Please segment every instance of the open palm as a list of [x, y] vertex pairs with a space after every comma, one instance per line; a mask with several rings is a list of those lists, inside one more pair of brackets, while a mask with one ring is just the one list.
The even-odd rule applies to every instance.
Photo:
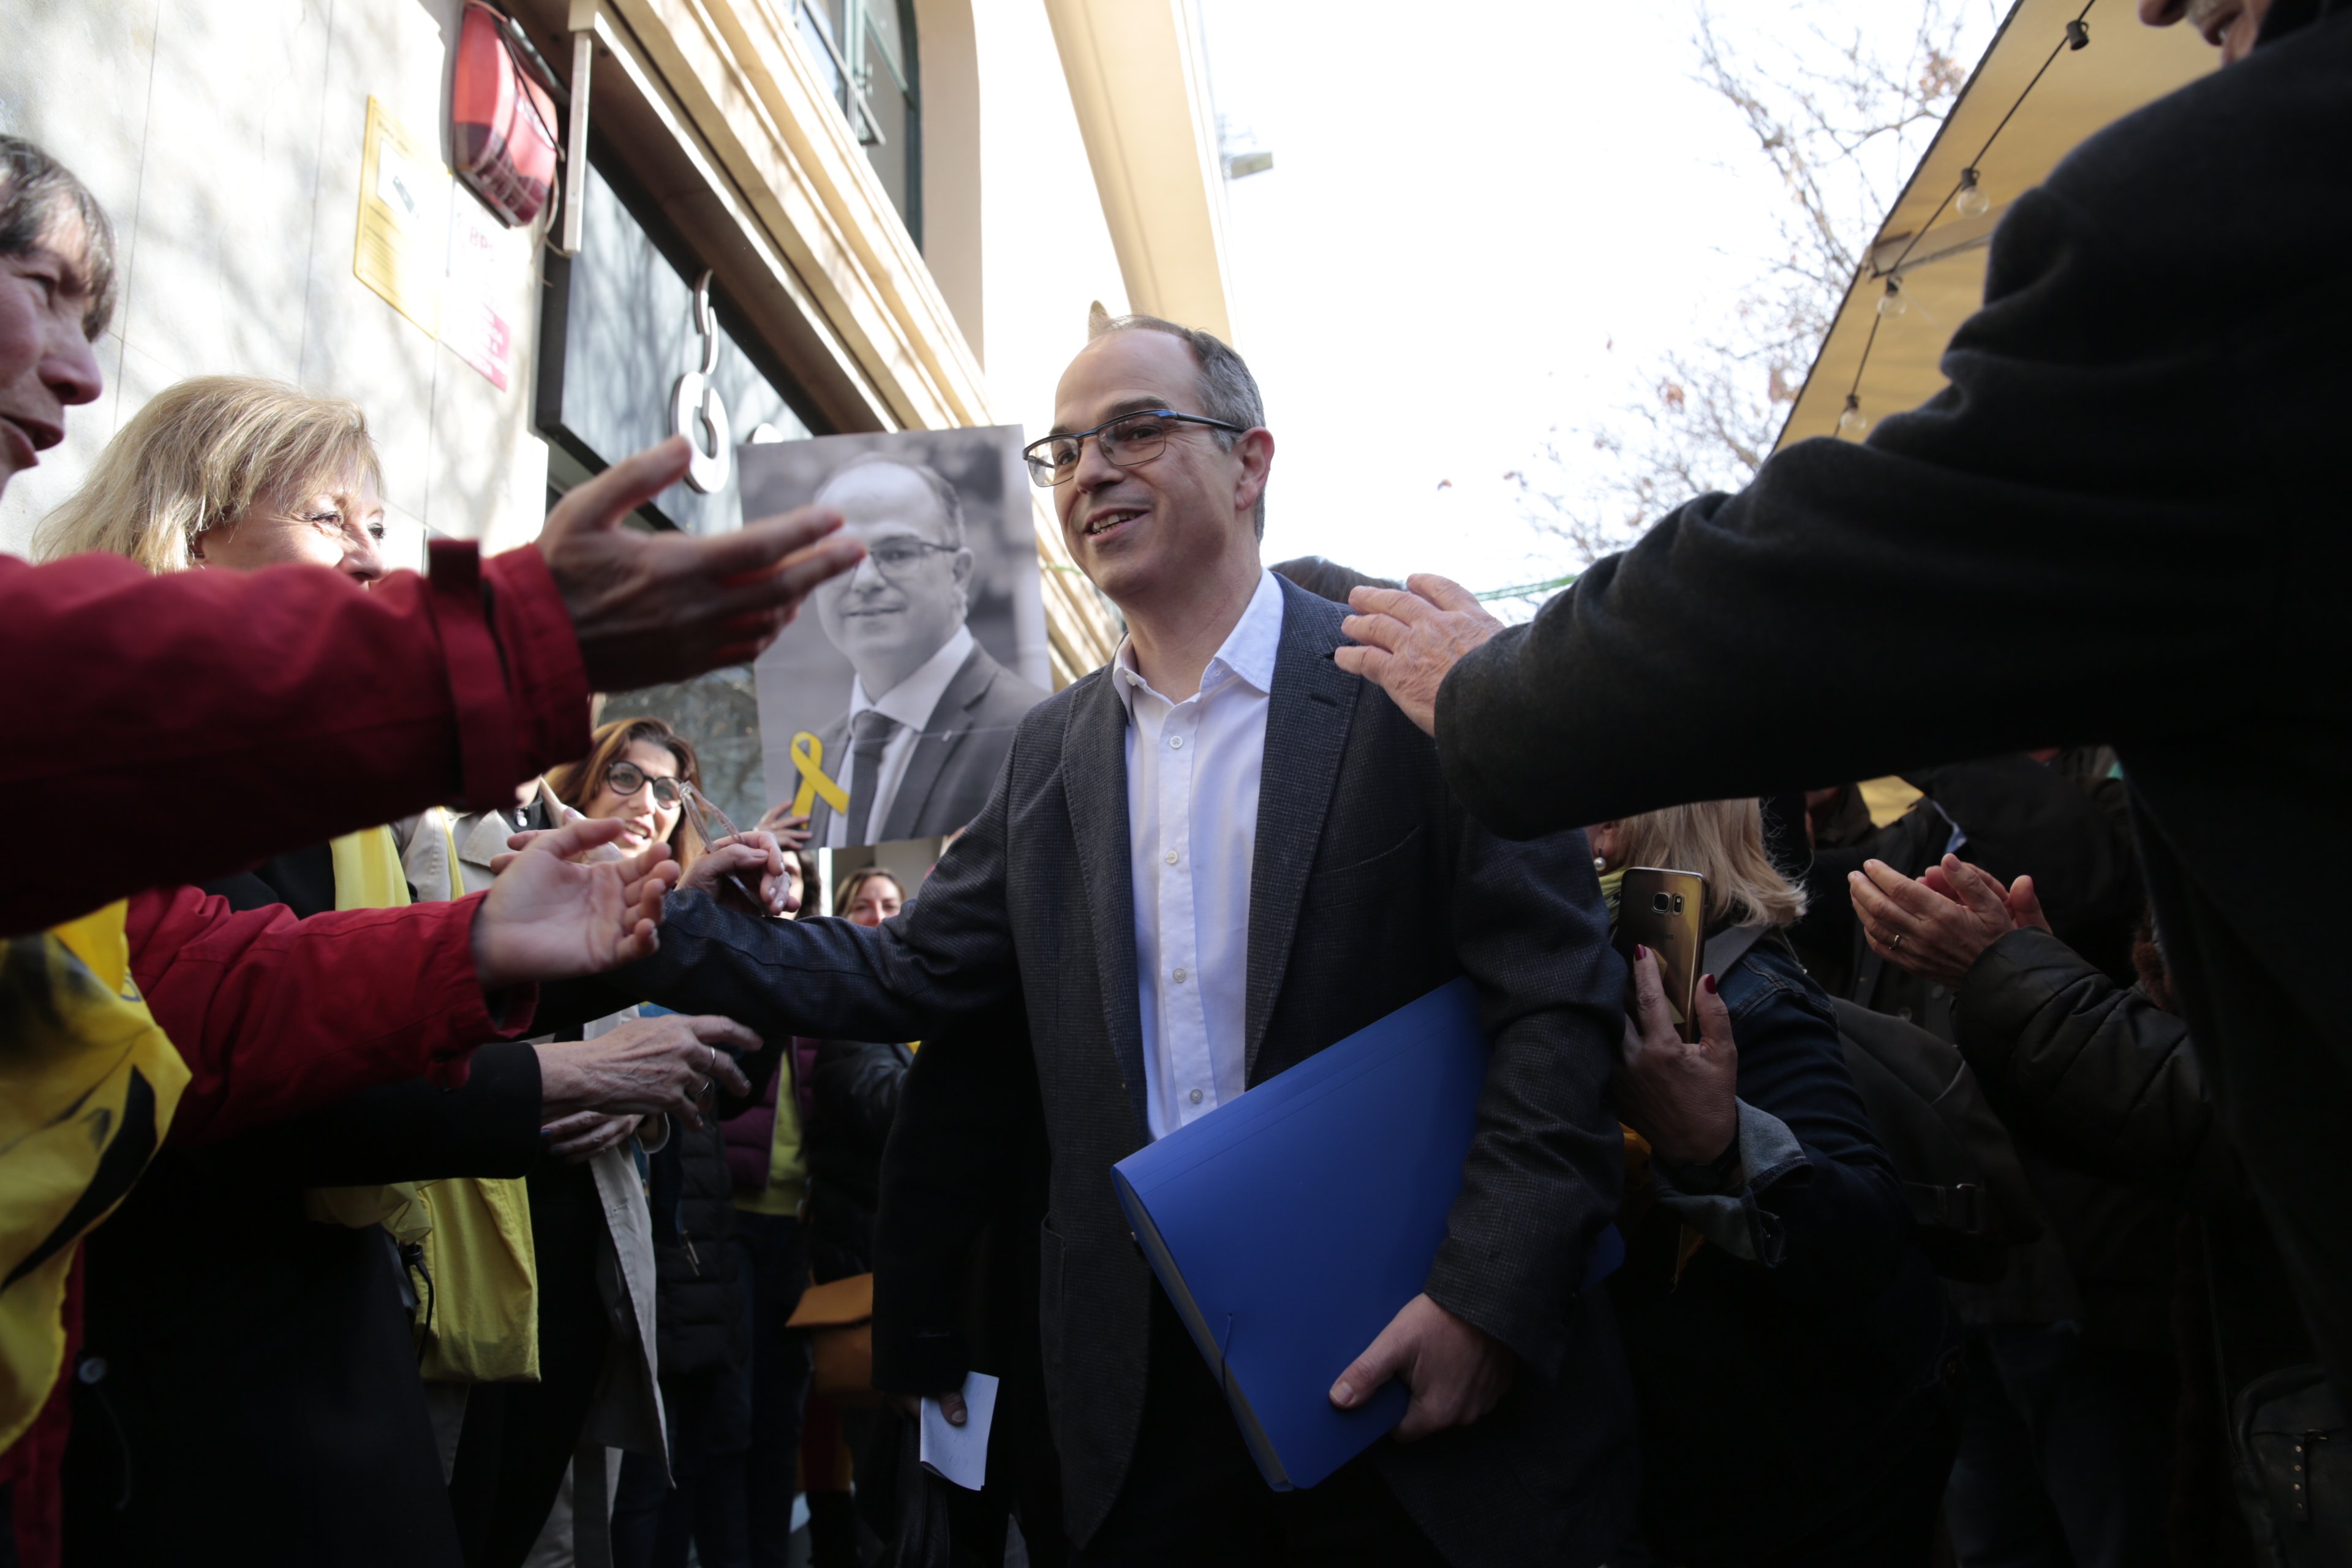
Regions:
[[499, 858], [497, 877], [474, 921], [472, 940], [478, 974], [485, 989], [601, 973], [653, 953], [663, 899], [679, 871], [667, 844], [656, 842], [634, 856], [590, 864], [578, 858], [621, 837], [626, 826], [618, 820], [581, 820], [532, 836], [520, 853]]

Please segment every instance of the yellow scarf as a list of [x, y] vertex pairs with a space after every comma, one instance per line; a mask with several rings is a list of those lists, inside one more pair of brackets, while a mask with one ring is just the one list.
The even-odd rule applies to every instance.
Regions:
[[191, 1073], [151, 1014], [131, 974], [123, 901], [73, 921], [0, 944], [0, 1451], [11, 1446], [33, 1422], [62, 1369], [66, 1341], [61, 1311], [75, 1247], [126, 1195], [161, 1143]]
[[[410, 1272], [418, 1295], [417, 1319], [421, 1374], [430, 1382], [538, 1381], [535, 1258], [525, 1182], [518, 1179], [450, 1178], [430, 1183], [312, 1189], [307, 1205], [311, 1218], [357, 1228], [382, 1224], [398, 1242], [421, 1247], [421, 1263]], [[338, 910], [406, 907], [411, 900], [397, 842], [390, 828], [377, 826], [331, 841]], [[419, 821], [417, 831], [443, 834], [454, 886], [457, 855], [446, 811], [433, 810]]]

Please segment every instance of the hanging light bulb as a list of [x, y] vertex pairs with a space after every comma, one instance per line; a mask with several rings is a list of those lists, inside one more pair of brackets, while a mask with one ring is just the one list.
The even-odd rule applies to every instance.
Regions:
[[1959, 216], [1970, 218], [1980, 217], [1990, 211], [1991, 205], [1989, 195], [1981, 185], [1978, 171], [1972, 166], [1962, 171], [1960, 187], [1954, 199], [1955, 209]]
[[1838, 430], [1843, 435], [1858, 438], [1866, 431], [1870, 420], [1860, 409], [1858, 393], [1849, 393], [1845, 399], [1844, 408], [1838, 420]]
[[1907, 298], [1901, 292], [1898, 278], [1891, 276], [1886, 279], [1885, 290], [1876, 306], [1881, 318], [1890, 319], [1905, 315], [1909, 308]]

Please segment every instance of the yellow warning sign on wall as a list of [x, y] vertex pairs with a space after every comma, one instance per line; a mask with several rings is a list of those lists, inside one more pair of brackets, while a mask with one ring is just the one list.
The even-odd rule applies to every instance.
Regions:
[[369, 100], [353, 268], [355, 277], [429, 335], [438, 335], [441, 281], [446, 266], [446, 241], [452, 177], [435, 154], [409, 134], [375, 98]]

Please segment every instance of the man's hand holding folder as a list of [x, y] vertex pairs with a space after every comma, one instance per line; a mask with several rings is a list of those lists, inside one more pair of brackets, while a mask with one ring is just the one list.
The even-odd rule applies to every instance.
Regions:
[[1407, 1412], [1391, 1436], [1406, 1442], [1453, 1426], [1468, 1426], [1493, 1409], [1509, 1390], [1516, 1366], [1512, 1354], [1491, 1336], [1444, 1309], [1424, 1293], [1414, 1296], [1332, 1386], [1329, 1398], [1337, 1408], [1353, 1410], [1391, 1377], [1402, 1377], [1412, 1394]]

